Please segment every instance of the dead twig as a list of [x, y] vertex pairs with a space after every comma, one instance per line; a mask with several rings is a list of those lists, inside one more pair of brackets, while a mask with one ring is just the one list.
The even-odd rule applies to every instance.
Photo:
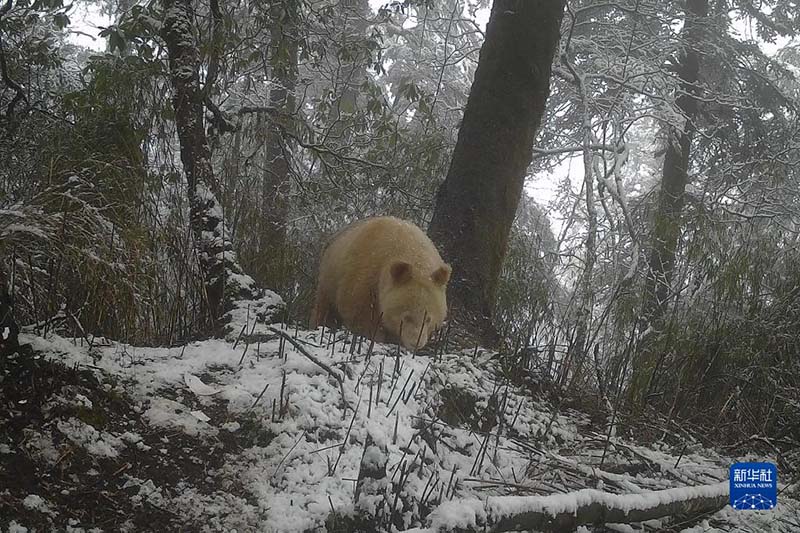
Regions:
[[271, 479], [275, 477], [283, 463], [291, 454], [300, 442], [302, 441], [306, 434], [306, 431], [304, 431], [295, 443], [277, 465], [275, 470], [270, 478]]
[[337, 371], [333, 370], [330, 366], [308, 352], [301, 344], [296, 341], [289, 335], [278, 329], [268, 325], [267, 329], [278, 335], [294, 346], [297, 351], [306, 357], [318, 366], [323, 369], [337, 381], [340, 387], [342, 398], [343, 408], [345, 412], [349, 406], [344, 389], [344, 382], [342, 377]]

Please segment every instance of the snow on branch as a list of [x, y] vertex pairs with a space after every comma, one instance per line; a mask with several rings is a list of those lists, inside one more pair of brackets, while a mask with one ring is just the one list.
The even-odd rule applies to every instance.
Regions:
[[701, 515], [713, 513], [723, 508], [728, 501], [729, 485], [727, 481], [716, 484], [676, 488], [632, 494], [614, 494], [592, 489], [585, 489], [574, 492], [544, 496], [510, 496], [490, 497], [485, 501], [474, 499], [445, 502], [430, 514], [428, 528], [409, 530], [404, 533], [442, 533], [452, 531], [480, 531], [498, 532], [535, 530], [544, 531], [562, 531], [573, 530], [583, 524], [634, 523], [676, 515]]

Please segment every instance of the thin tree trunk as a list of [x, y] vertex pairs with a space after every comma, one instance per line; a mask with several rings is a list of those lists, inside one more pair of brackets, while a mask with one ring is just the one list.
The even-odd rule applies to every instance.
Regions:
[[[207, 317], [216, 334], [222, 325], [222, 316], [228, 306], [225, 297], [226, 281], [243, 279], [238, 276], [234, 278], [230, 274], [241, 274], [241, 269], [236, 265], [230, 241], [226, 232], [219, 200], [220, 192], [211, 163], [211, 154], [204, 127], [203, 113], [205, 96], [199, 80], [200, 56], [192, 26], [195, 16], [191, 0], [162, 0], [164, 11], [163, 36], [167, 45], [171, 80], [173, 87], [173, 103], [180, 146], [180, 155], [187, 182], [187, 190], [190, 206], [190, 225], [194, 235], [197, 254], [203, 272], [207, 309]], [[234, 281], [239, 291], [230, 291], [230, 296], [242, 296], [243, 287]]]
[[479, 340], [491, 346], [499, 341], [492, 322], [492, 309], [510, 232], [531, 158], [533, 141], [541, 121], [549, 93], [551, 64], [559, 39], [565, 1], [525, 0], [495, 0], [448, 175], [438, 191], [429, 233], [453, 267], [454, 273], [448, 293], [454, 321], [460, 324], [460, 329], [478, 331]]
[[[592, 124], [588, 102], [588, 96], [583, 77], [575, 69], [563, 55], [562, 60], [570, 71], [580, 99], [582, 122], [583, 148], [582, 152], [584, 171], [584, 186], [587, 220], [587, 234], [585, 244], [584, 270], [577, 288], [577, 298], [578, 306], [576, 316], [575, 336], [570, 345], [567, 357], [567, 370], [572, 367], [572, 385], [579, 385], [585, 360], [589, 347], [589, 328], [592, 317], [593, 297], [593, 274], [596, 261], [597, 215], [594, 193], [594, 156], [591, 146], [597, 144], [592, 131]], [[566, 383], [567, 371], [562, 374], [562, 384]]]
[[590, 119], [587, 113], [585, 117], [583, 158], [584, 164], [584, 180], [585, 198], [587, 210], [587, 235], [585, 243], [585, 249], [584, 268], [578, 288], [578, 307], [576, 315], [576, 331], [574, 339], [570, 346], [568, 357], [569, 364], [572, 368], [572, 375], [571, 384], [579, 386], [586, 357], [589, 347], [589, 328], [592, 317], [593, 298], [593, 274], [596, 258], [597, 216], [594, 195], [593, 155], [589, 146], [591, 138], [591, 128]]
[[708, 0], [687, 0], [684, 27], [681, 34], [683, 47], [677, 70], [680, 80], [680, 93], [676, 100], [677, 107], [686, 120], [683, 126], [671, 126], [663, 168], [659, 201], [654, 218], [652, 248], [648, 264], [648, 275], [645, 285], [643, 316], [643, 327], [649, 331], [645, 336], [634, 364], [630, 393], [634, 403], [639, 403], [646, 397], [654, 372], [658, 356], [654, 343], [655, 335], [665, 313], [670, 296], [677, 247], [681, 232], [681, 215], [684, 204], [690, 158], [691, 141], [696, 128], [694, 123], [698, 109], [700, 62], [705, 20], [708, 14]]
[[0, 356], [5, 356], [14, 353], [19, 347], [18, 338], [19, 328], [14, 316], [13, 308], [14, 304], [12, 296], [9, 290], [5, 274], [0, 269]]

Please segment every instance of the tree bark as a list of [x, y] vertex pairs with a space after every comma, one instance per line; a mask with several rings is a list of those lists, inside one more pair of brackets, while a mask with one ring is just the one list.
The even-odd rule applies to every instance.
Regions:
[[670, 296], [677, 247], [681, 232], [681, 215], [685, 199], [692, 137], [696, 129], [695, 120], [698, 113], [699, 77], [704, 24], [709, 10], [708, 0], [687, 0], [684, 27], [681, 34], [683, 46], [677, 69], [680, 83], [676, 106], [685, 119], [683, 126], [671, 125], [662, 173], [659, 201], [654, 218], [652, 247], [648, 263], [648, 275], [645, 283], [642, 328], [651, 331], [646, 334], [634, 364], [630, 393], [634, 403], [639, 403], [646, 397], [655, 369], [658, 356], [654, 344], [654, 334], [665, 314]]
[[[287, 226], [289, 211], [290, 173], [290, 162], [286, 154], [287, 142], [280, 128], [271, 120], [266, 120], [265, 160], [261, 186], [260, 223], [258, 242], [258, 264], [254, 272], [259, 282], [277, 289], [283, 288], [288, 279], [287, 240]], [[274, 2], [268, 7], [272, 27], [269, 58], [272, 82], [269, 97], [270, 107], [288, 117], [295, 112], [295, 92], [298, 69], [298, 33], [299, 3], [294, 1]]]
[[540, 124], [549, 94], [551, 63], [558, 44], [565, 2], [537, 0], [495, 0], [475, 76], [464, 114], [448, 175], [438, 191], [429, 233], [453, 268], [454, 273], [448, 294], [451, 305], [451, 316], [460, 328], [478, 331], [479, 340], [493, 346], [498, 341], [492, 318], [495, 295], [510, 232], [531, 158], [534, 138]]
[[241, 270], [236, 263], [231, 243], [226, 234], [219, 198], [220, 192], [211, 163], [211, 154], [207, 137], [205, 132], [203, 115], [205, 94], [200, 85], [200, 55], [193, 31], [194, 11], [191, 0], [162, 0], [164, 11], [163, 36], [166, 42], [169, 58], [170, 76], [173, 88], [173, 104], [180, 147], [180, 155], [186, 179], [190, 210], [190, 226], [194, 234], [196, 251], [204, 277], [208, 320], [215, 333], [221, 333], [222, 317], [228, 306], [225, 296], [226, 282], [230, 282], [230, 288], [239, 289], [228, 292], [232, 296], [246, 296], [249, 283], [241, 284]]

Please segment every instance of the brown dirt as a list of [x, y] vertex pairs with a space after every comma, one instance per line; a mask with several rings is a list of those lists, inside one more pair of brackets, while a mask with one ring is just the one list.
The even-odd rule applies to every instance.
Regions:
[[[139, 413], [145, 411], [111, 383], [99, 381], [94, 372], [67, 367], [60, 363], [47, 361], [28, 350], [0, 361], [0, 531], [8, 530], [11, 521], [39, 531], [62, 531], [68, 526], [88, 529], [97, 527], [107, 531], [199, 531], [202, 525], [143, 499], [140, 504], [130, 498], [139, 492], [139, 485], [123, 486], [131, 477], [151, 481], [167, 496], [177, 494], [188, 485], [205, 495], [219, 490], [212, 472], [222, 466], [226, 452], [235, 451], [246, 445], [267, 443], [273, 436], [247, 431], [248, 420], [240, 420], [243, 430], [235, 436], [222, 430], [217, 440], [149, 427]], [[142, 446], [129, 443], [119, 449], [119, 456], [111, 458], [92, 455], [66, 438], [57, 428], [58, 421], [76, 418], [100, 431], [105, 431], [117, 436], [129, 432], [140, 435]], [[31, 493], [40, 496], [50, 505], [50, 513], [27, 508], [23, 502]], [[37, 450], [36, 443], [49, 441], [58, 455], [47, 461]], [[243, 499], [249, 499], [235, 481], [224, 489]], [[74, 401], [78, 394], [91, 400], [91, 408]], [[214, 404], [213, 410], [224, 410], [224, 404]]]

